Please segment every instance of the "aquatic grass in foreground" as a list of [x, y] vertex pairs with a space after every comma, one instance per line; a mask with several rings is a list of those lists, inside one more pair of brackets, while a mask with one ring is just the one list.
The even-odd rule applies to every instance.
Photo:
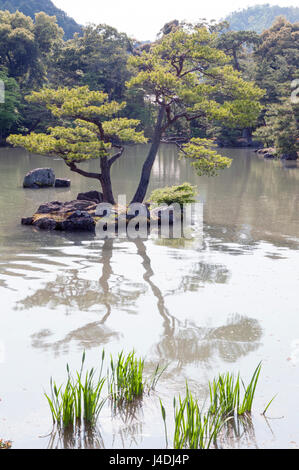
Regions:
[[113, 360], [112, 355], [111, 358], [110, 365], [111, 371], [108, 388], [110, 394], [110, 398], [117, 404], [122, 404], [123, 402], [130, 403], [135, 399], [142, 397], [144, 389], [143, 377], [144, 365], [144, 359], [136, 359], [134, 351], [125, 356], [123, 350], [118, 356], [117, 362]]
[[[137, 400], [142, 398], [145, 390], [153, 390], [167, 366], [161, 369], [158, 364], [152, 376], [147, 380], [144, 379], [144, 359], [136, 357], [134, 350], [126, 355], [122, 351], [115, 362], [111, 355], [110, 366], [111, 371], [107, 370], [107, 377], [102, 377], [105, 354], [104, 349], [102, 352], [100, 372], [97, 379], [94, 367], [83, 375], [83, 371], [85, 360], [85, 352], [83, 352], [80, 371], [75, 373], [74, 378], [67, 363], [67, 379], [65, 387], [56, 385], [51, 376], [50, 383], [50, 394], [45, 394], [52, 416], [53, 424], [65, 429], [73, 429], [75, 425], [80, 425], [83, 423], [90, 426], [94, 426], [105, 403], [109, 397], [115, 406], [131, 406], [135, 405]], [[103, 387], [107, 380], [108, 386], [108, 396], [103, 398]]]
[[[221, 374], [209, 384], [209, 392], [210, 403], [206, 413], [199, 408], [198, 401], [195, 400], [186, 383], [186, 396], [182, 399], [179, 394], [178, 403], [175, 397], [173, 403], [174, 409], [174, 427], [173, 448], [178, 449], [188, 448], [191, 449], [208, 449], [213, 444], [217, 447], [217, 438], [224, 427], [227, 431], [239, 428], [239, 424], [242, 424], [244, 431], [252, 429], [251, 414], [254, 396], [261, 370], [261, 361], [254, 372], [248, 386], [246, 387], [238, 372], [237, 378], [232, 373]], [[161, 400], [160, 401], [161, 412], [164, 424], [166, 443], [166, 447], [168, 447], [168, 441], [166, 419], [166, 412]], [[263, 413], [264, 415], [275, 397], [273, 397], [267, 405]], [[241, 399], [241, 383], [244, 391]]]
[[53, 424], [57, 424], [60, 427], [68, 428], [77, 424], [85, 423], [91, 426], [95, 424], [107, 398], [102, 398], [102, 390], [106, 379], [102, 377], [102, 371], [105, 354], [103, 350], [102, 357], [102, 363], [100, 373], [98, 379], [95, 379], [95, 372], [94, 368], [86, 372], [85, 379], [82, 378], [83, 368], [85, 360], [85, 352], [83, 353], [80, 372], [76, 372], [76, 378], [72, 378], [68, 364], [67, 366], [67, 382], [64, 389], [62, 385], [58, 387], [51, 377], [50, 382], [51, 395], [50, 396], [45, 393], [52, 414]]
[[[216, 443], [217, 438], [225, 422], [222, 418], [220, 414], [203, 413], [199, 406], [198, 402], [193, 396], [186, 383], [186, 396], [182, 399], [179, 394], [178, 404], [175, 397], [173, 402], [174, 412], [174, 419], [175, 425], [174, 429], [173, 446], [174, 449], [209, 449], [212, 443]], [[166, 419], [166, 412], [160, 399], [162, 415], [164, 423], [166, 442], [166, 446], [168, 446]]]
[[132, 404], [135, 401], [142, 398], [145, 390], [153, 390], [167, 366], [160, 368], [158, 364], [149, 382], [144, 379], [144, 359], [135, 357], [135, 350], [125, 355], [123, 351], [118, 354], [117, 361], [114, 361], [111, 355], [110, 368], [110, 375], [108, 374], [108, 389], [110, 398], [115, 406], [119, 406]]
[[[246, 413], [251, 414], [253, 402], [257, 384], [261, 370], [261, 363], [260, 361], [254, 372], [247, 388], [240, 376], [239, 372], [236, 378], [232, 373], [221, 374], [211, 382], [209, 382], [210, 404], [209, 412], [213, 414], [219, 411], [223, 416], [242, 415]], [[274, 398], [268, 403], [266, 408], [267, 410]], [[242, 387], [243, 389], [243, 397], [241, 397], [242, 393]]]

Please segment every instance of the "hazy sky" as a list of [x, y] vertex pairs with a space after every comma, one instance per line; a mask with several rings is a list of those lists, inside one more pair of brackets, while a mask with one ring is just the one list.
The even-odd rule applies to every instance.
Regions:
[[218, 20], [224, 17], [230, 12], [258, 4], [263, 4], [268, 3], [272, 5], [287, 6], [296, 6], [299, 0], [233, 0], [229, 1], [221, 0], [150, 0], [146, 1], [134, 0], [54, 0], [54, 4], [58, 7], [62, 9], [75, 19], [80, 24], [94, 23], [98, 24], [103, 23], [116, 27], [119, 31], [124, 32], [133, 37], [140, 40], [151, 40], [155, 39], [156, 35], [165, 23], [174, 19], [195, 21], [200, 18], [214, 19]]

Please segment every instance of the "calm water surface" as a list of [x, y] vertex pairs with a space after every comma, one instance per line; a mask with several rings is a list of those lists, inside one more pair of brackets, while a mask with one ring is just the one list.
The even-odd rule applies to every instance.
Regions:
[[[146, 358], [146, 370], [149, 375], [157, 363], [169, 365], [154, 394], [144, 399], [143, 407], [130, 419], [119, 416], [112, 417], [108, 406], [100, 417], [101, 436], [89, 445], [122, 448], [165, 448], [165, 440], [159, 402], [161, 396], [172, 429], [172, 397], [184, 392], [186, 378], [195, 394], [203, 403], [208, 393], [207, 382], [220, 372], [239, 372], [246, 382], [260, 360], [263, 365], [254, 405], [253, 428], [248, 434], [222, 442], [227, 447], [299, 448], [299, 303], [299, 166], [295, 163], [285, 166], [280, 162], [263, 160], [250, 150], [224, 149], [222, 153], [233, 158], [232, 167], [215, 178], [197, 177], [187, 162], [178, 160], [175, 147], [163, 145], [153, 169], [150, 189], [189, 181], [198, 187], [200, 201], [204, 203], [204, 235], [202, 245], [196, 233], [192, 240], [101, 240], [87, 234], [67, 235], [40, 231], [20, 225], [20, 217], [32, 215], [40, 203], [57, 199], [65, 201], [76, 198], [78, 192], [98, 188], [95, 182], [69, 172], [62, 161], [28, 154], [22, 150], [4, 149], [0, 151], [0, 394], [0, 437], [13, 440], [13, 448], [42, 448], [74, 445], [49, 434], [52, 428], [49, 410], [43, 392], [49, 390], [49, 380], [52, 375], [59, 384], [65, 380], [67, 362], [73, 371], [80, 367], [82, 353], [85, 349], [87, 366], [99, 366], [102, 348], [108, 355], [133, 349]], [[124, 157], [115, 166], [113, 176], [115, 193], [133, 195], [146, 151], [146, 146], [128, 147]], [[72, 189], [23, 190], [23, 176], [34, 167], [53, 167], [57, 177], [71, 177]], [[278, 393], [268, 412], [268, 421], [261, 415], [265, 404]], [[97, 162], [91, 162], [90, 168], [96, 168]]]

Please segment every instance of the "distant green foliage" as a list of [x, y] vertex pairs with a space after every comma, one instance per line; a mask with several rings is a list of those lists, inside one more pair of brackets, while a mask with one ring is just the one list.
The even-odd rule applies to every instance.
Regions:
[[281, 156], [285, 154], [295, 156], [298, 151], [299, 153], [299, 105], [291, 103], [288, 99], [280, 103], [271, 105], [267, 111], [264, 118], [266, 125], [259, 127], [255, 133], [255, 136], [263, 142], [267, 146], [275, 146], [277, 156]]
[[119, 33], [116, 29], [110, 26], [101, 24], [97, 25], [92, 24], [83, 28], [83, 35], [80, 37], [76, 35], [72, 40], [63, 43], [57, 48], [53, 57], [53, 66], [56, 72], [51, 78], [54, 86], [59, 85], [63, 83], [69, 86], [88, 85], [91, 90], [100, 90], [108, 93], [110, 98], [118, 100], [124, 98], [125, 90], [125, 82], [131, 77], [126, 67], [128, 55], [128, 52], [131, 46], [130, 41], [127, 35], [123, 33]]
[[17, 83], [13, 78], [9, 78], [6, 71], [0, 69], [0, 79], [4, 84], [4, 94], [5, 102], [0, 104], [0, 143], [5, 139], [12, 128], [18, 121], [20, 117], [18, 110], [20, 103], [20, 99], [21, 99], [19, 87]]
[[248, 30], [254, 31], [260, 33], [271, 26], [276, 17], [283, 16], [289, 21], [293, 23], [299, 21], [299, 7], [288, 7], [272, 6], [268, 4], [263, 5], [256, 5], [243, 10], [234, 12], [227, 16], [225, 20], [230, 23], [230, 28], [235, 31]]
[[294, 79], [299, 78], [299, 72], [298, 68], [299, 58], [299, 21], [293, 24], [281, 17], [276, 19], [272, 26], [261, 34], [259, 43], [254, 51], [254, 58], [256, 66], [255, 79], [259, 86], [267, 91], [262, 101], [265, 103], [279, 102], [281, 97], [290, 97], [291, 93], [290, 84]]
[[150, 201], [159, 204], [166, 204], [168, 205], [176, 203], [181, 205], [195, 202], [195, 197], [197, 193], [196, 187], [191, 185], [191, 184], [186, 182], [182, 184], [177, 186], [161, 188], [154, 190], [150, 196]]
[[58, 24], [65, 32], [65, 39], [71, 39], [75, 33], [82, 33], [82, 27], [76, 23], [76, 21], [70, 17], [62, 10], [56, 7], [51, 0], [0, 0], [0, 10], [7, 10], [13, 13], [18, 10], [28, 16], [34, 19], [36, 13], [40, 12], [44, 12], [50, 16], [56, 16]]
[[299, 77], [298, 65], [299, 61], [299, 21], [293, 24], [281, 17], [276, 19], [272, 26], [261, 34], [259, 45], [254, 49], [255, 71], [255, 79], [259, 86], [267, 91], [262, 101], [264, 105], [264, 109], [262, 114], [261, 125], [255, 133], [255, 136], [267, 146], [275, 146], [277, 157], [285, 154], [293, 154], [295, 158], [298, 149], [299, 127], [298, 123], [299, 115], [298, 104], [291, 102], [292, 82], [296, 83]]
[[7, 68], [8, 75], [16, 79], [20, 86], [24, 89], [31, 87], [40, 86], [44, 83], [46, 76], [47, 68], [53, 47], [61, 40], [64, 31], [58, 27], [55, 17], [50, 17], [44, 13], [37, 14], [34, 22], [30, 17], [26, 16], [22, 13], [18, 12], [12, 14], [7, 11], [0, 11], [0, 40], [1, 44], [0, 53], [0, 66]]

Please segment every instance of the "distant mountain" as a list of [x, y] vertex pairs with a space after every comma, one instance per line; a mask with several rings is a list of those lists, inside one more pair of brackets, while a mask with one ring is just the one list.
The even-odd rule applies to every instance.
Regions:
[[224, 19], [230, 23], [230, 29], [235, 31], [246, 30], [251, 30], [260, 33], [271, 26], [277, 16], [283, 16], [292, 23], [299, 22], [299, 7], [289, 7], [271, 6], [268, 4], [263, 5], [256, 5], [240, 11], [235, 11]]
[[73, 37], [73, 34], [77, 32], [81, 34], [82, 28], [75, 20], [70, 17], [62, 10], [56, 7], [51, 0], [0, 0], [0, 10], [7, 10], [13, 13], [17, 10], [34, 19], [35, 14], [42, 11], [51, 16], [56, 16], [58, 25], [64, 30], [65, 34], [65, 39], [69, 39]]

